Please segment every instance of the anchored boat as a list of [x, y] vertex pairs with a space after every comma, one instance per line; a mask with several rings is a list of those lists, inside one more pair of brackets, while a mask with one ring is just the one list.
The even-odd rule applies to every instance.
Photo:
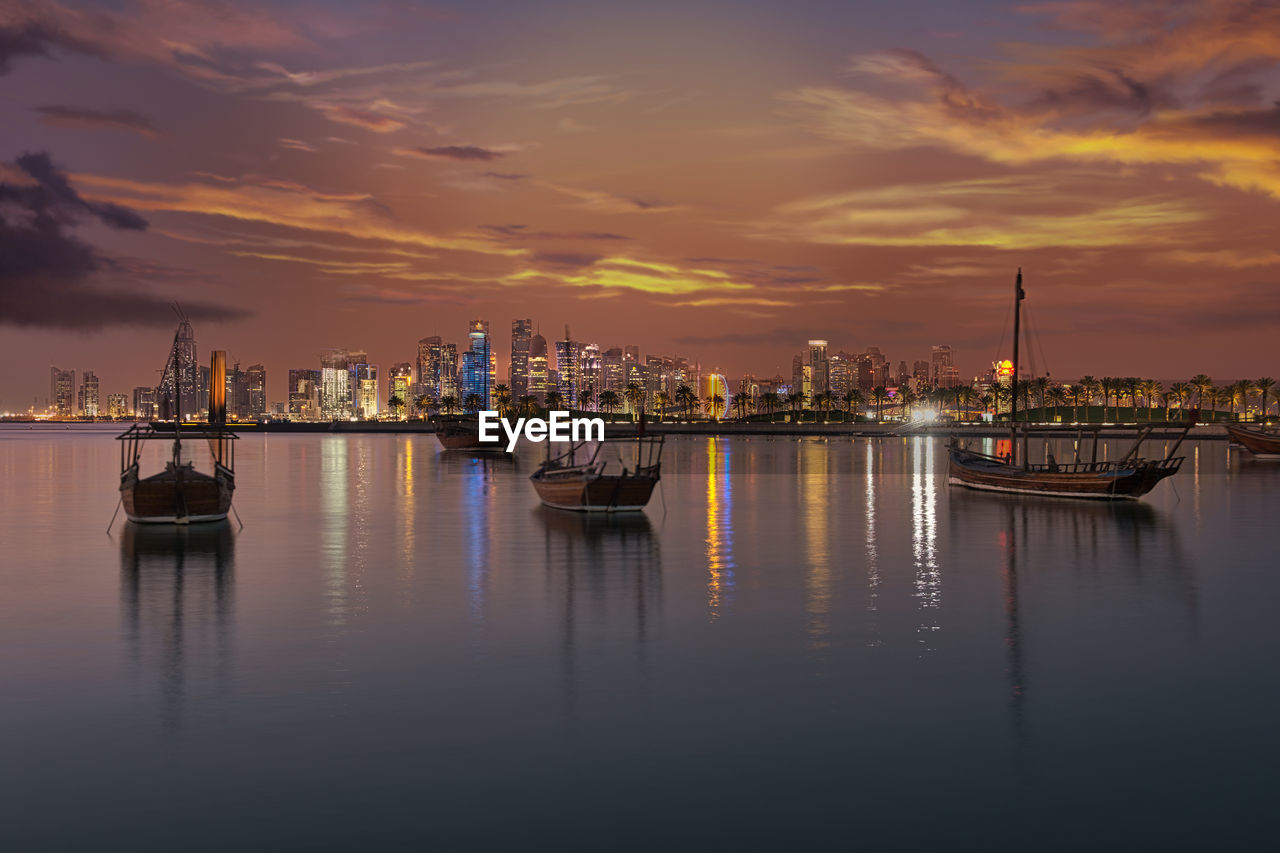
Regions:
[[[661, 455], [664, 436], [646, 436], [642, 434], [634, 438], [616, 438], [593, 442], [575, 442], [560, 456], [548, 458], [530, 478], [539, 497], [544, 505], [551, 508], [581, 512], [619, 512], [644, 510], [660, 478]], [[624, 455], [631, 455], [630, 468]]]
[[1232, 441], [1244, 447], [1257, 458], [1264, 459], [1280, 459], [1280, 432], [1271, 432], [1261, 429], [1254, 429], [1226, 423], [1225, 427]]
[[[185, 524], [226, 520], [230, 511], [235, 484], [234, 471], [234, 442], [239, 437], [225, 428], [225, 363], [220, 352], [215, 352], [211, 369], [210, 425], [183, 425], [181, 408], [183, 371], [179, 351], [179, 340], [191, 340], [190, 325], [180, 313], [180, 324], [164, 373], [162, 409], [173, 412], [172, 423], [156, 422], [134, 425], [116, 438], [121, 444], [121, 475], [120, 488], [122, 505], [130, 521], [151, 524]], [[162, 471], [145, 477], [140, 474], [143, 449], [155, 441], [171, 443], [171, 454]], [[194, 446], [206, 441], [212, 458], [212, 474], [197, 470], [192, 459], [183, 457], [184, 442]]]
[[503, 452], [505, 446], [500, 442], [481, 442], [479, 436], [479, 423], [478, 416], [442, 420], [435, 435], [444, 450], [462, 450], [472, 452]]
[[1196, 419], [1197, 412], [1192, 412], [1181, 434], [1164, 459], [1145, 459], [1138, 455], [1142, 443], [1152, 432], [1150, 425], [1140, 433], [1128, 453], [1118, 461], [1096, 461], [1097, 436], [1094, 437], [1094, 460], [1080, 461], [1078, 442], [1076, 459], [1068, 463], [1059, 463], [1049, 454], [1046, 463], [1030, 464], [1027, 446], [1027, 429], [1024, 423], [1021, 452], [1018, 447], [1017, 406], [1017, 390], [1021, 301], [1026, 297], [1022, 285], [1022, 272], [1019, 268], [1015, 285], [1013, 364], [1012, 380], [1015, 384], [1011, 410], [1011, 447], [1008, 455], [992, 456], [970, 450], [953, 437], [950, 446], [948, 484], [980, 490], [1059, 497], [1108, 500], [1137, 499], [1151, 491], [1160, 481], [1177, 473], [1184, 459], [1174, 455]]

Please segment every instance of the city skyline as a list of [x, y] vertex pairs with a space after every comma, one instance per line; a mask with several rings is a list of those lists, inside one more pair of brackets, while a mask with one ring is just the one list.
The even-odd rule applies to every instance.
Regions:
[[440, 3], [428, 9], [303, 3], [65, 3], [38, 0], [0, 6], [0, 89], [7, 101], [0, 137], [0, 358], [29, 367], [0, 379], [0, 409], [22, 410], [48, 393], [47, 366], [73, 364], [103, 376], [103, 395], [153, 378], [179, 301], [209, 343], [278, 377], [299, 364], [298, 353], [361, 345], [383, 370], [416, 357], [396, 342], [452, 333], [477, 316], [492, 319], [501, 362], [508, 318], [552, 318], [601, 342], [637, 342], [657, 353], [686, 353], [733, 376], [789, 374], [794, 351], [812, 338], [922, 360], [937, 343], [955, 346], [962, 375], [977, 374], [997, 353], [1014, 269], [1026, 269], [1029, 316], [1053, 375], [1235, 376], [1276, 373], [1253, 354], [1280, 324], [1272, 229], [1280, 179], [1274, 156], [1280, 9], [1264, 2], [1025, 3], [780, 4]]

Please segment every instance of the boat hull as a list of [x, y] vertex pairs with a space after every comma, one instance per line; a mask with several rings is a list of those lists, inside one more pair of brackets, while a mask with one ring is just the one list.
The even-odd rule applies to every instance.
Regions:
[[1151, 491], [1159, 482], [1177, 472], [1179, 460], [1172, 460], [1173, 464], [1162, 462], [1140, 462], [1125, 468], [1114, 467], [1090, 471], [1064, 471], [1027, 470], [960, 450], [952, 449], [947, 483], [976, 490], [1051, 497], [1098, 500], [1136, 500]]
[[491, 453], [495, 452], [500, 453], [504, 451], [504, 446], [501, 441], [489, 442], [480, 442], [478, 422], [474, 421], [465, 421], [461, 422], [448, 422], [442, 425], [435, 435], [442, 449], [446, 450]]
[[150, 477], [139, 479], [133, 470], [122, 476], [121, 495], [123, 508], [130, 521], [145, 524], [182, 524], [205, 523], [225, 520], [229, 514], [234, 490], [234, 476], [222, 470], [213, 476], [192, 470], [185, 470], [179, 473], [167, 470]]
[[658, 481], [657, 477], [613, 476], [604, 475], [590, 480], [573, 477], [559, 478], [551, 477], [533, 479], [533, 485], [543, 505], [556, 509], [578, 512], [598, 512], [605, 513], [642, 511], [647, 504]]
[[1260, 431], [1232, 425], [1226, 425], [1225, 427], [1232, 441], [1242, 446], [1256, 457], [1264, 459], [1280, 459], [1280, 434], [1268, 434]]

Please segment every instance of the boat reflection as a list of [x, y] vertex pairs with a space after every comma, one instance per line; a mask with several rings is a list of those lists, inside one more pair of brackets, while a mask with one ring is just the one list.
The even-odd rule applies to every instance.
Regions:
[[[1027, 705], [1032, 683], [1028, 638], [1035, 639], [1034, 624], [1023, 587], [1028, 583], [1051, 581], [1047, 574], [1068, 566], [1079, 581], [1106, 594], [1135, 594], [1145, 600], [1160, 598], [1177, 602], [1193, 636], [1197, 619], [1198, 599], [1195, 571], [1185, 552], [1176, 527], [1159, 511], [1145, 502], [1075, 502], [1067, 500], [1026, 499], [1018, 496], [953, 492], [948, 503], [954, 554], [977, 549], [983, 537], [994, 537], [999, 563], [995, 566], [1002, 583], [1007, 677], [1015, 745], [1024, 750], [1029, 739]], [[1046, 635], [1044, 646], [1053, 643]]]
[[663, 572], [659, 540], [646, 513], [604, 515], [591, 513], [568, 513], [540, 506], [534, 512], [544, 529], [544, 562], [551, 608], [560, 609], [561, 643], [567, 710], [572, 713], [576, 700], [580, 659], [601, 650], [598, 640], [607, 642], [627, 620], [633, 623], [637, 664], [643, 666], [645, 649], [653, 618], [661, 613]]
[[230, 628], [233, 621], [234, 535], [229, 521], [203, 525], [124, 525], [121, 536], [121, 601], [126, 639], [135, 678], [144, 679], [151, 670], [157, 674], [161, 716], [168, 726], [178, 727], [189, 692], [193, 690], [220, 690], [231, 674]]

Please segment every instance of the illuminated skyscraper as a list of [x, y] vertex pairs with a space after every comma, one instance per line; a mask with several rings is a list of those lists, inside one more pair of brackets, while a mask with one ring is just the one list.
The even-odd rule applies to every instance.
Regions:
[[93, 371], [87, 370], [82, 373], [81, 385], [78, 394], [78, 408], [81, 415], [87, 417], [98, 417], [100, 405], [100, 393], [99, 380]]
[[127, 416], [129, 412], [128, 400], [125, 394], [107, 394], [106, 403], [106, 413], [109, 417], [116, 418], [121, 418]]
[[556, 368], [558, 375], [557, 390], [564, 397], [566, 405], [575, 406], [577, 401], [577, 395], [579, 388], [579, 360], [581, 348], [581, 343], [569, 339], [567, 327], [565, 340], [557, 341], [555, 345], [556, 353]]
[[811, 369], [811, 386], [813, 395], [826, 393], [829, 389], [829, 378], [827, 348], [829, 343], [825, 340], [809, 340], [808, 345], [809, 365]]
[[492, 375], [493, 369], [488, 320], [472, 320], [470, 326], [468, 351], [463, 354], [461, 373], [461, 394], [463, 402], [472, 395], [479, 396], [484, 410], [492, 407]]
[[320, 415], [320, 392], [322, 371], [308, 368], [289, 370], [288, 414], [291, 418], [301, 420], [316, 420]]
[[245, 374], [247, 383], [248, 405], [248, 414], [252, 419], [267, 414], [267, 405], [266, 384], [267, 380], [265, 366], [261, 364], [250, 365]]
[[933, 346], [931, 357], [931, 381], [935, 388], [952, 388], [959, 384], [959, 376], [958, 371], [953, 364], [953, 355], [951, 346]]
[[151, 420], [158, 416], [156, 400], [156, 389], [150, 386], [134, 387], [133, 396], [133, 413], [136, 420]]
[[517, 319], [512, 321], [511, 358], [509, 368], [509, 387], [514, 400], [529, 393], [530, 371], [529, 361], [533, 327], [531, 319]]
[[380, 407], [377, 366], [367, 362], [367, 354], [362, 354], [365, 360], [352, 365], [353, 387], [355, 395], [353, 405], [353, 410], [357, 417], [365, 419], [376, 419], [379, 413]]
[[602, 369], [601, 390], [610, 390], [621, 393], [625, 384], [625, 374], [623, 352], [621, 348], [615, 347], [605, 351], [602, 356]]
[[390, 405], [393, 398], [398, 398], [405, 411], [409, 410], [413, 404], [411, 389], [413, 382], [413, 369], [411, 363], [403, 362], [393, 365], [388, 377], [388, 404]]
[[[199, 376], [196, 343], [191, 325], [188, 321], [182, 320], [175, 341], [175, 360], [166, 362], [166, 367], [159, 388], [161, 400], [167, 400], [171, 403], [177, 402], [177, 410], [169, 413], [176, 417], [195, 417], [199, 411]], [[177, 375], [174, 374], [174, 364], [176, 360]], [[180, 394], [175, 392], [175, 387], [180, 387]]]
[[349, 355], [346, 350], [336, 349], [330, 351], [321, 359], [320, 406], [320, 415], [323, 420], [346, 419], [351, 418], [353, 397], [351, 375], [348, 369]]
[[56, 367], [50, 367], [51, 382], [50, 389], [50, 405], [54, 415], [61, 417], [69, 417], [75, 414], [76, 395], [74, 370], [61, 370]]
[[540, 404], [545, 403], [545, 397], [550, 388], [550, 380], [546, 339], [540, 334], [534, 334], [530, 340], [529, 355], [529, 383], [527, 393], [534, 396]]

